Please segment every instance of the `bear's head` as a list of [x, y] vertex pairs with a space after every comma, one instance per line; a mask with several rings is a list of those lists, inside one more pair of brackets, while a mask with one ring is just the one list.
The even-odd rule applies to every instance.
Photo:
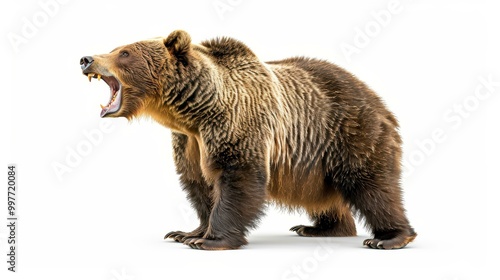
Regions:
[[91, 56], [85, 56], [80, 59], [80, 63], [83, 74], [88, 77], [89, 81], [96, 79], [105, 81], [110, 89], [110, 99], [106, 106], [102, 105], [101, 117], [124, 117], [130, 119], [141, 114], [149, 107], [159, 106], [162, 102], [164, 89], [170, 83], [175, 83], [177, 67], [188, 63], [191, 46], [191, 40], [188, 33], [179, 30], [171, 33], [168, 37], [141, 41], [116, 48], [109, 53]]

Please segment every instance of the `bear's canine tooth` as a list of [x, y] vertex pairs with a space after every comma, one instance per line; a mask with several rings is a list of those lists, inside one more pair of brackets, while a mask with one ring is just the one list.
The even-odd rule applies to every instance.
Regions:
[[101, 79], [101, 75], [99, 74], [97, 74], [97, 78], [99, 82]]
[[100, 105], [101, 109], [104, 109], [105, 107], [105, 105], [104, 107], [101, 103]]
[[93, 77], [95, 76], [95, 73], [90, 73], [87, 75], [88, 77], [90, 83], [92, 78]]

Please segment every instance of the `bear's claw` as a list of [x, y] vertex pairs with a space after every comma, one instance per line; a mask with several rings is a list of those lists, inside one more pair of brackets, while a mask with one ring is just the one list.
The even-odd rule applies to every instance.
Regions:
[[172, 238], [173, 239], [177, 242], [183, 243], [186, 239], [191, 238], [198, 238], [202, 237], [204, 233], [201, 230], [197, 229], [197, 230], [190, 232], [187, 233], [182, 231], [174, 231], [170, 232], [165, 235], [164, 239]]
[[403, 248], [409, 243], [413, 241], [417, 235], [412, 229], [410, 233], [405, 233], [399, 234], [392, 238], [388, 239], [377, 239], [379, 238], [368, 239], [364, 240], [363, 245], [374, 249], [399, 249]]
[[229, 250], [236, 249], [240, 248], [240, 247], [245, 244], [239, 245], [231, 244], [226, 240], [222, 239], [220, 240], [216, 240], [204, 238], [187, 238], [183, 243], [183, 244], [188, 246], [193, 249], [210, 250]]

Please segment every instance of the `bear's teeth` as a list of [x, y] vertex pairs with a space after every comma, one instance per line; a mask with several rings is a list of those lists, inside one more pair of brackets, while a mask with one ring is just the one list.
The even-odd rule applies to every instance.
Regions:
[[90, 73], [87, 75], [88, 77], [90, 83], [92, 78], [93, 77], [95, 76], [95, 73]]
[[101, 79], [101, 75], [99, 74], [97, 74], [97, 78], [99, 82]]
[[101, 103], [100, 105], [101, 109], [104, 109], [105, 107], [105, 105], [104, 107]]

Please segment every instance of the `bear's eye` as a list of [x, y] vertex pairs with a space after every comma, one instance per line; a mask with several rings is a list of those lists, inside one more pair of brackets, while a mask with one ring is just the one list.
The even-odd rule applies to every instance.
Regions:
[[128, 57], [129, 55], [130, 54], [126, 51], [122, 51], [120, 54], [120, 57]]

